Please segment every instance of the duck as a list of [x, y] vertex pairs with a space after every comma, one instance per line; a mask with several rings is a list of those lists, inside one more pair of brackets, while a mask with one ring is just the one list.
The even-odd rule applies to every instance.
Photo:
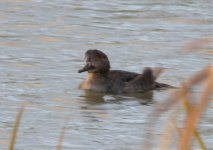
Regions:
[[80, 73], [87, 72], [87, 77], [79, 86], [80, 89], [85, 90], [94, 91], [94, 92], [122, 94], [123, 93], [141, 93], [165, 87], [170, 87], [170, 85], [156, 82], [156, 80], [159, 75], [162, 71], [162, 68], [150, 68], [148, 67], [143, 70], [142, 73], [139, 73], [121, 70], [111, 70], [110, 67], [110, 62], [106, 54], [100, 50], [94, 49], [90, 49], [85, 52], [84, 61], [84, 66], [77, 72]]

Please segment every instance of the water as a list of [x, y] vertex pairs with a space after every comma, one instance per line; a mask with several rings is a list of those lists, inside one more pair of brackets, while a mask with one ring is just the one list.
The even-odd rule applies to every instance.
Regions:
[[[170, 91], [156, 91], [140, 95], [127, 96], [123, 95], [104, 95], [82, 91], [78, 89], [78, 84], [85, 78], [87, 74], [78, 74], [77, 70], [83, 66], [83, 54], [87, 49], [96, 48], [104, 51], [110, 57], [112, 69], [121, 69], [139, 72], [145, 67], [160, 66], [166, 68], [164, 72], [158, 80], [178, 87], [187, 77], [209, 64], [212, 59], [212, 50], [208, 49], [200, 53], [194, 53], [187, 55], [181, 51], [184, 44], [198, 38], [212, 36], [213, 27], [212, 6], [212, 0], [185, 0], [168, 2], [164, 1], [142, 1], [138, 0], [128, 1], [119, 0], [115, 1], [110, 0], [106, 1], [42, 0], [1, 0], [0, 5], [0, 120], [0, 150], [7, 149], [15, 118], [22, 103], [27, 102], [29, 103], [24, 113], [21, 124], [16, 145], [16, 150], [53, 150], [57, 144], [62, 126], [66, 125], [66, 129], [63, 150], [77, 149], [82, 150], [91, 150], [95, 149], [108, 150], [142, 149], [147, 133], [146, 129], [150, 112], [155, 108], [154, 104], [164, 101]], [[212, 142], [212, 110], [208, 109], [203, 117], [200, 127], [201, 133], [207, 145], [211, 148]], [[160, 137], [164, 128], [163, 121], [156, 127], [155, 136]], [[166, 120], [166, 116], [162, 119]]]

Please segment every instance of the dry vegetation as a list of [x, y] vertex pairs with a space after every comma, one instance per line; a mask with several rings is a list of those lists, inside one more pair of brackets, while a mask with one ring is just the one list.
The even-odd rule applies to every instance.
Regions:
[[[161, 149], [163, 150], [170, 149], [170, 145], [175, 142], [173, 142], [173, 135], [175, 139], [174, 133], [176, 130], [179, 136], [176, 143], [179, 150], [189, 150], [192, 145], [192, 140], [194, 136], [197, 140], [199, 145], [200, 145], [201, 149], [205, 150], [206, 147], [197, 129], [198, 124], [202, 114], [206, 109], [211, 100], [209, 99], [213, 93], [213, 66], [209, 66], [204, 69], [193, 76], [183, 83], [179, 90], [171, 94], [165, 103], [160, 104], [152, 113], [152, 117], [149, 124], [155, 125], [159, 117], [166, 111], [171, 110], [175, 110], [167, 124], [173, 127], [168, 126], [165, 131], [165, 135], [163, 137], [161, 141]], [[182, 112], [176, 108], [181, 105], [178, 103], [182, 103], [186, 113], [185, 118], [182, 123], [182, 127], [181, 130], [178, 126], [178, 119]], [[191, 91], [193, 87], [199, 85], [203, 85], [202, 92], [199, 96], [198, 101], [197, 99], [195, 103], [195, 97]], [[152, 132], [153, 127], [148, 130]], [[148, 147], [150, 148], [151, 144], [149, 142]], [[154, 137], [149, 137], [150, 140]]]
[[[194, 137], [200, 146], [201, 150], [206, 150], [206, 147], [202, 139], [200, 134], [197, 129], [198, 124], [202, 116], [202, 114], [207, 108], [208, 104], [212, 101], [211, 99], [213, 92], [213, 64], [211, 64], [182, 83], [181, 87], [176, 91], [172, 93], [164, 103], [158, 105], [154, 111], [152, 112], [152, 116], [148, 124], [152, 124], [153, 126], [149, 127], [148, 131], [152, 133], [154, 126], [159, 118], [165, 112], [169, 110], [175, 110], [171, 116], [166, 126], [167, 126], [165, 130], [163, 138], [161, 138], [160, 147], [163, 150], [168, 150], [172, 147], [176, 147], [180, 150], [188, 150], [192, 148], [192, 142]], [[212, 39], [208, 38], [204, 38], [192, 42], [188, 44], [184, 47], [184, 51], [189, 52], [201, 50], [206, 50], [206, 47], [212, 45]], [[183, 106], [185, 110], [185, 117], [181, 123], [182, 124], [181, 128], [179, 127], [180, 121], [179, 117], [182, 113], [180, 110], [179, 106]], [[195, 87], [201, 87], [202, 91], [199, 96], [192, 92], [192, 90]], [[152, 145], [151, 140], [150, 140], [145, 144], [147, 147], [147, 149], [151, 149]], [[154, 139], [154, 135], [150, 134], [148, 138], [149, 139]], [[181, 103], [183, 105], [178, 105]]]

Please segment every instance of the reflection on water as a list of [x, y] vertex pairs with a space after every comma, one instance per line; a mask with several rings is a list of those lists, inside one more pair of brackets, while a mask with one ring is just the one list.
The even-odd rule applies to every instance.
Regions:
[[[64, 150], [77, 149], [81, 150], [88, 149], [140, 149], [145, 138], [147, 122], [150, 113], [153, 109], [153, 104], [164, 100], [169, 91], [165, 90], [133, 95], [107, 95], [79, 90], [77, 85], [87, 76], [83, 74], [78, 74], [77, 70], [82, 66], [84, 53], [87, 49], [94, 48], [102, 50], [108, 55], [111, 62], [112, 69], [121, 69], [139, 72], [145, 67], [161, 66], [166, 69], [158, 81], [179, 87], [181, 81], [207, 64], [212, 60], [212, 49], [208, 49], [202, 53], [194, 53], [188, 56], [179, 51], [185, 43], [197, 38], [212, 36], [212, 8], [210, 0], [180, 1], [142, 1], [138, 0], [126, 1], [121, 0], [97, 1], [51, 0], [0, 0], [0, 7], [0, 98], [0, 150], [7, 149], [13, 122], [22, 102], [30, 103], [24, 114], [19, 132], [16, 148], [23, 150], [34, 150], [41, 149], [50, 150], [55, 149], [59, 136], [65, 118], [69, 117], [63, 148]], [[213, 110], [208, 110], [203, 120], [201, 133], [207, 146], [211, 144], [211, 136], [208, 131], [212, 125], [210, 116]], [[157, 137], [164, 127], [159, 126]]]
[[94, 92], [85, 90], [83, 96], [87, 103], [92, 104], [101, 104], [105, 102], [104, 96], [106, 95], [102, 93], [100, 93]]
[[84, 94], [82, 96], [86, 101], [88, 103], [93, 105], [95, 104], [110, 103], [108, 102], [116, 103], [120, 101], [121, 102], [126, 100], [127, 101], [133, 99], [139, 101], [142, 105], [146, 105], [150, 103], [152, 103], [153, 97], [153, 91], [144, 93], [127, 94], [119, 95], [107, 95], [103, 93], [99, 93], [91, 91], [85, 90], [84, 89]]

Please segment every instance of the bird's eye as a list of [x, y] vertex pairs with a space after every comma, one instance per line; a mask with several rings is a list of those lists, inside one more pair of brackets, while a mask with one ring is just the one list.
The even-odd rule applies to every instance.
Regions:
[[86, 56], [84, 60], [84, 63], [87, 64], [90, 62], [91, 62], [91, 58]]

